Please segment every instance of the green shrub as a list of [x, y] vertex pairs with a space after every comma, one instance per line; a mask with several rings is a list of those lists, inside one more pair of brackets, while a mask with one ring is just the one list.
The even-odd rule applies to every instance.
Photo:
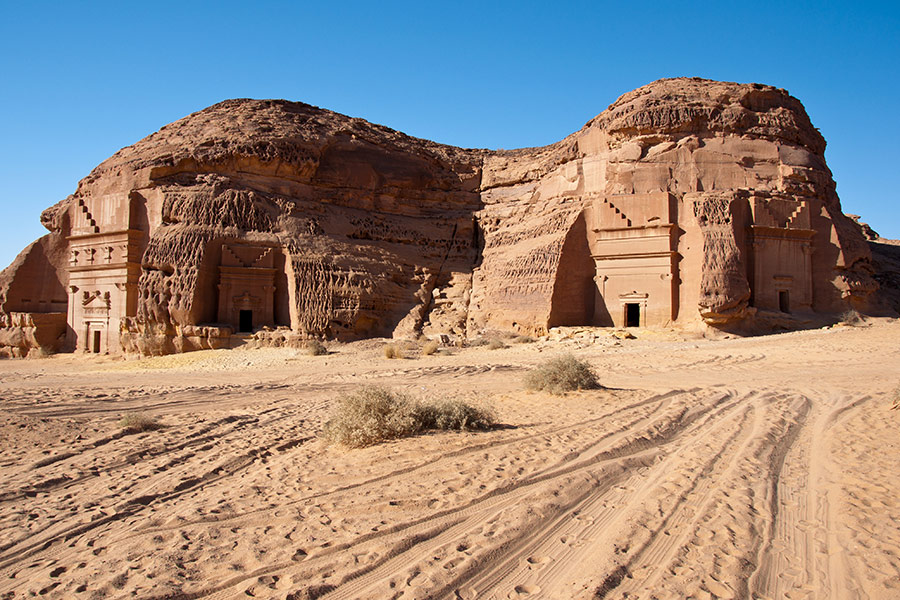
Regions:
[[440, 343], [436, 340], [432, 340], [425, 343], [422, 349], [422, 355], [425, 356], [432, 355], [436, 353], [440, 345]]
[[304, 345], [304, 352], [310, 356], [314, 356], [327, 355], [328, 351], [326, 347], [318, 340], [308, 340]]
[[489, 429], [496, 421], [490, 410], [473, 406], [460, 400], [449, 400], [438, 402], [420, 402], [405, 394], [376, 386], [366, 386], [349, 395], [342, 398], [335, 413], [325, 426], [322, 436], [332, 442], [355, 448], [369, 446], [383, 441], [415, 435], [427, 430], [466, 430]]
[[595, 373], [588, 363], [577, 359], [571, 354], [567, 354], [549, 360], [526, 375], [525, 383], [527, 388], [533, 390], [544, 390], [554, 394], [560, 394], [570, 391], [585, 389], [594, 389], [600, 387]]
[[402, 349], [396, 344], [391, 343], [385, 345], [383, 349], [384, 354], [385, 358], [392, 359], [400, 359], [405, 358]]
[[157, 430], [164, 427], [155, 417], [141, 413], [130, 413], [123, 416], [119, 422], [119, 426], [127, 433], [138, 433]]

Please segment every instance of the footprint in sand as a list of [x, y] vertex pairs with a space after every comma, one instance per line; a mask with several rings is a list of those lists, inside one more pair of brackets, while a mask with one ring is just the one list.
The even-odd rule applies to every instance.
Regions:
[[509, 596], [512, 599], [535, 595], [541, 593], [541, 588], [535, 585], [527, 584], [517, 585]]
[[526, 559], [526, 561], [531, 568], [534, 568], [548, 563], [551, 559], [546, 556], [531, 556]]

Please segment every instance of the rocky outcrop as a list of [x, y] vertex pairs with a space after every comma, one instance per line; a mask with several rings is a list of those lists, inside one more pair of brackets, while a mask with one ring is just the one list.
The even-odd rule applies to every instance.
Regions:
[[232, 337], [267, 330], [266, 341], [312, 336], [344, 339], [439, 332], [466, 335], [488, 327], [542, 332], [555, 325], [724, 326], [752, 321], [760, 311], [790, 311], [824, 315], [843, 312], [850, 302], [862, 310], [875, 286], [866, 241], [842, 212], [824, 156], [825, 143], [797, 99], [774, 87], [671, 78], [628, 92], [576, 133], [551, 146], [510, 151], [467, 150], [416, 139], [390, 129], [299, 103], [274, 100], [229, 100], [189, 116], [116, 153], [80, 182], [76, 192], [41, 216], [52, 234], [0, 275], [0, 311], [22, 310], [20, 288], [28, 278], [41, 283], [31, 296], [57, 301], [63, 289], [70, 349], [161, 353], [224, 345]]

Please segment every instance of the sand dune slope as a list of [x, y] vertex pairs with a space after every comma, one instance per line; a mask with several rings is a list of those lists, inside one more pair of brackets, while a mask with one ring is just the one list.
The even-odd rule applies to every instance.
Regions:
[[[385, 360], [373, 342], [342, 346], [325, 358], [281, 350], [211, 352], [126, 363], [70, 357], [0, 363], [0, 427], [3, 449], [0, 477], [0, 598], [548, 598], [900, 598], [900, 524], [897, 412], [889, 410], [900, 382], [900, 322], [745, 339], [693, 340], [641, 331], [637, 340], [543, 342], [402, 360]], [[504, 426], [486, 433], [439, 433], [352, 451], [328, 445], [317, 436], [340, 394], [366, 383], [380, 383], [425, 396], [451, 395], [491, 400]], [[520, 380], [529, 368], [565, 350], [593, 363], [607, 388], [559, 397], [525, 391]], [[130, 435], [116, 425], [121, 415], [134, 411], [152, 413], [166, 428]]]

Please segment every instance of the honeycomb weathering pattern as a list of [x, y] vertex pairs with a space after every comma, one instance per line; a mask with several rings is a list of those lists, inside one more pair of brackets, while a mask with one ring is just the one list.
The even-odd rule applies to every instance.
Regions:
[[[868, 248], [857, 226], [844, 216], [824, 157], [825, 141], [811, 123], [800, 101], [771, 86], [680, 78], [661, 80], [625, 94], [576, 133], [551, 146], [508, 151], [461, 149], [411, 137], [391, 129], [304, 104], [278, 100], [228, 100], [183, 118], [108, 158], [80, 182], [76, 192], [41, 215], [50, 233], [24, 250], [0, 276], [0, 350], [20, 356], [34, 346], [21, 323], [60, 323], [60, 319], [13, 319], [12, 314], [67, 314], [57, 336], [59, 348], [88, 351], [161, 353], [227, 345], [232, 334], [252, 320], [254, 330], [277, 331], [276, 344], [311, 336], [345, 339], [442, 333], [469, 335], [489, 327], [539, 333], [555, 325], [624, 325], [629, 309], [642, 325], [692, 327], [762, 324], [775, 312], [797, 320], [844, 312], [850, 306], [865, 310], [875, 288]], [[222, 248], [241, 246], [271, 257], [271, 267], [226, 265]], [[107, 309], [84, 299], [109, 292]], [[230, 295], [221, 299], [222, 275], [228, 269]]]

